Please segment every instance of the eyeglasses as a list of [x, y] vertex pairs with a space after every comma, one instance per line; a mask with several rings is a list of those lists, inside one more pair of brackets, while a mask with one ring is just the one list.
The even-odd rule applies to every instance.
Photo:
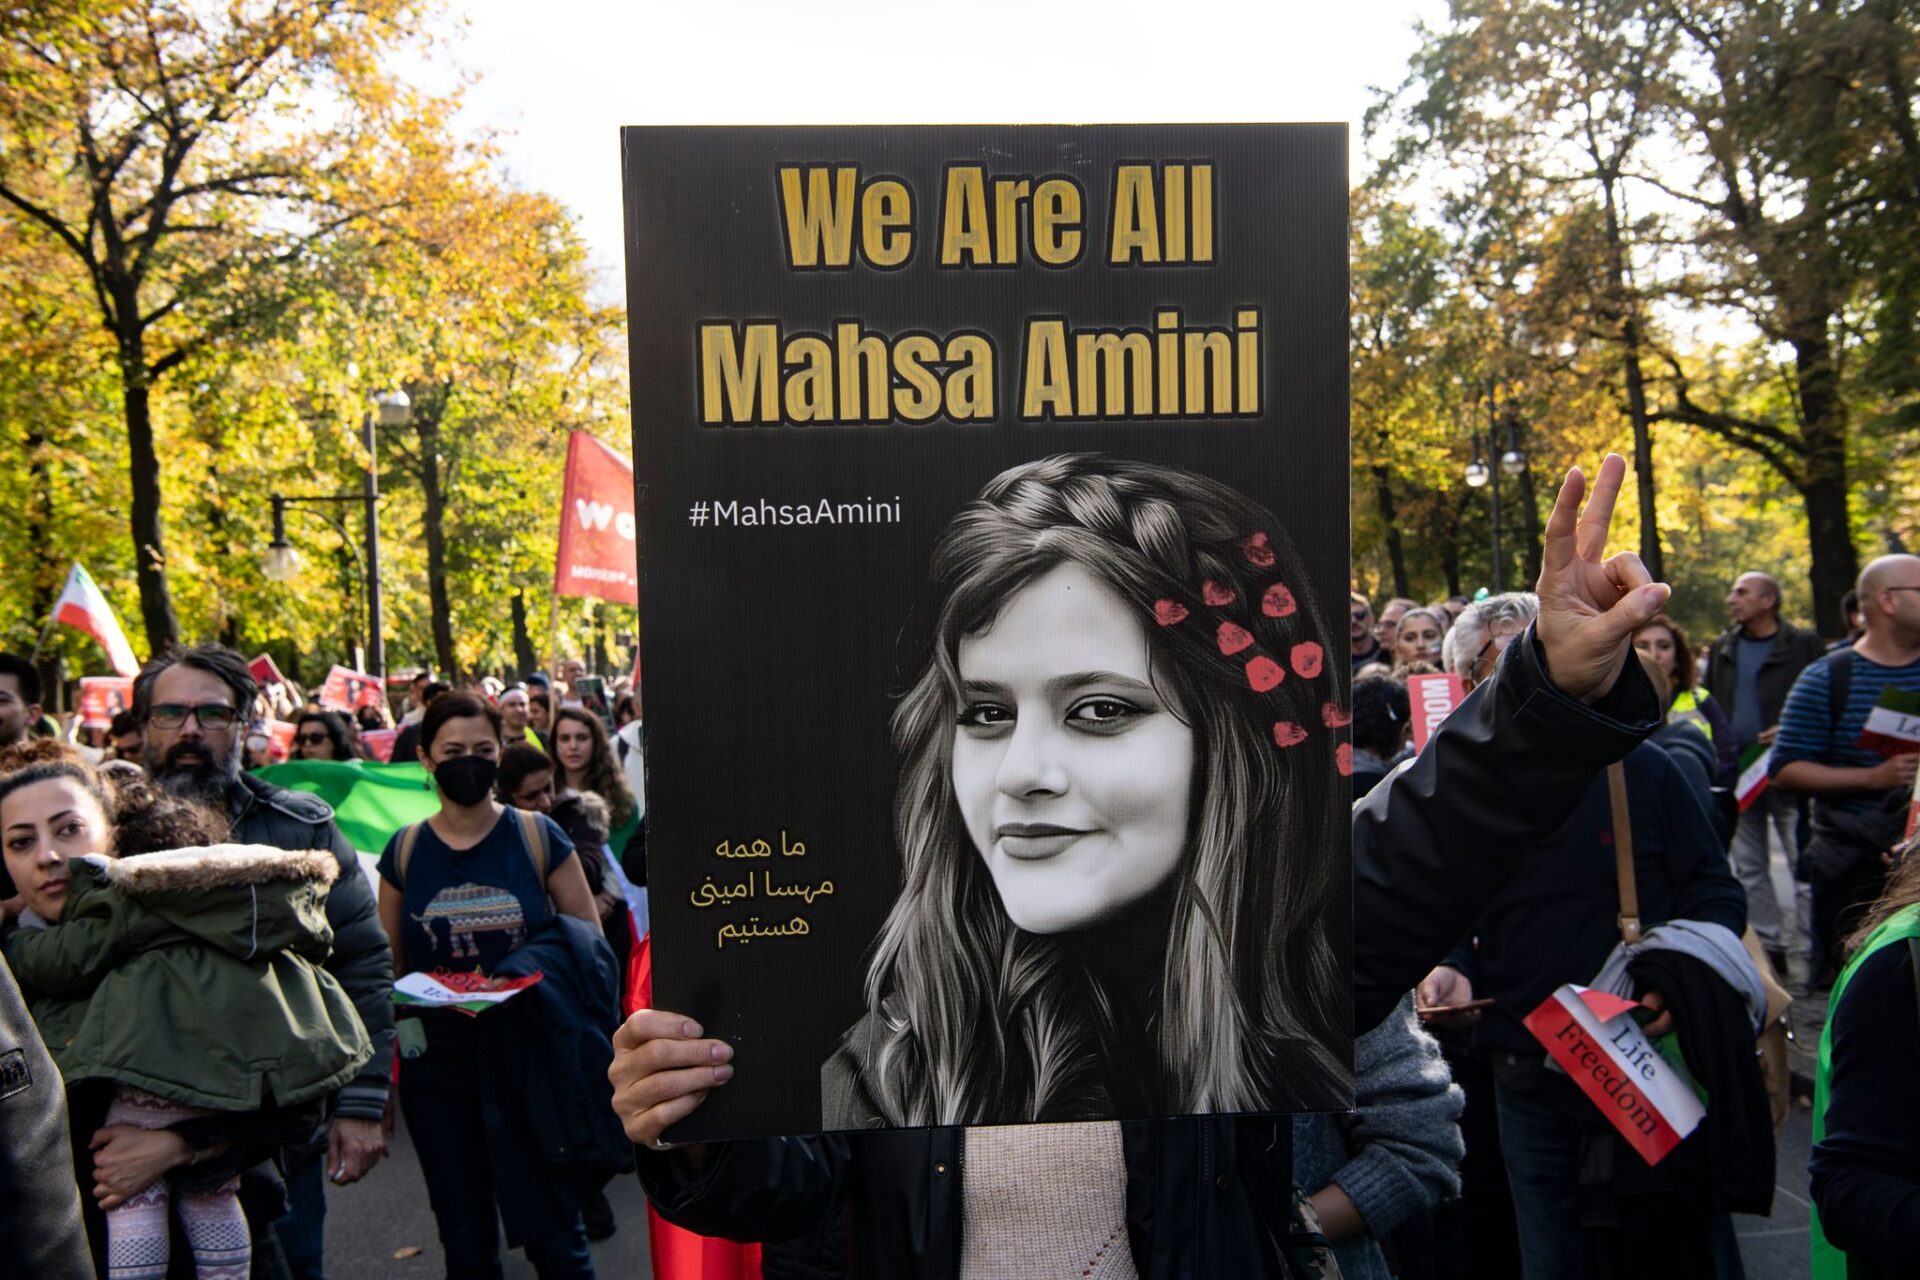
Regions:
[[1495, 650], [1496, 656], [1505, 649], [1520, 632], [1508, 632], [1499, 635], [1491, 636], [1478, 652], [1467, 671], [1477, 680], [1483, 678], [1480, 674], [1482, 663], [1490, 649]]
[[301, 734], [296, 736], [295, 743], [304, 746], [316, 746], [326, 744], [329, 740], [328, 736], [324, 731], [316, 734]]
[[174, 729], [183, 726], [189, 716], [193, 716], [202, 730], [216, 730], [228, 729], [237, 721], [238, 709], [226, 704], [203, 704], [193, 705], [166, 703], [152, 705], [148, 718], [153, 726], [163, 729]]

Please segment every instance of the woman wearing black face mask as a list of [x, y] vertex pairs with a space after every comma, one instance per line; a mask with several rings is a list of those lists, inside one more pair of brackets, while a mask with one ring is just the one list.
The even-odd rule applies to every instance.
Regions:
[[[506, 809], [492, 797], [501, 751], [501, 718], [494, 708], [472, 695], [447, 693], [433, 702], [420, 724], [418, 761], [431, 772], [442, 803], [438, 814], [395, 835], [380, 860], [379, 911], [394, 954], [397, 976], [423, 970], [488, 974], [555, 913], [570, 915], [599, 931], [598, 912], [570, 840], [547, 817]], [[539, 1152], [502, 1151], [498, 1134], [489, 1135], [482, 1115], [492, 1074], [488, 1061], [502, 1024], [482, 1021], [520, 1016], [511, 1004], [475, 1017], [450, 1009], [405, 1010], [400, 1027], [401, 1103], [428, 1188], [451, 1276], [500, 1274], [495, 1218], [485, 1207], [498, 1204], [510, 1245], [523, 1246], [541, 1279], [594, 1275], [576, 1202], [525, 1173], [540, 1164]]]

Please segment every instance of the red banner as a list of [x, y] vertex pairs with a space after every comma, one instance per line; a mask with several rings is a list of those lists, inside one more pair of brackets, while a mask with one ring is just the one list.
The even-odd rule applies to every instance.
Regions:
[[1413, 730], [1413, 744], [1416, 752], [1421, 751], [1442, 721], [1463, 699], [1463, 686], [1459, 676], [1450, 674], [1423, 674], [1408, 677], [1407, 683]]
[[556, 596], [597, 598], [630, 605], [638, 604], [635, 534], [633, 468], [629, 461], [587, 432], [574, 431], [569, 441], [554, 588]]
[[275, 685], [283, 682], [284, 678], [270, 655], [262, 653], [250, 661], [249, 670], [258, 684], [263, 687]]
[[119, 677], [84, 677], [80, 680], [79, 709], [82, 726], [86, 728], [109, 728], [113, 717], [120, 712], [131, 709], [133, 679]]

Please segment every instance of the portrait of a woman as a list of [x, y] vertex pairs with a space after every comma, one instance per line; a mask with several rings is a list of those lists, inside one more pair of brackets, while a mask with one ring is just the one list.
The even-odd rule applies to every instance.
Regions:
[[903, 885], [874, 945], [864, 984], [866, 1011], [822, 1068], [824, 1125], [830, 1129], [1344, 1108], [1351, 1098], [1350, 910], [1343, 652], [1325, 661], [1326, 623], [1281, 521], [1226, 484], [1170, 466], [1076, 453], [1020, 465], [994, 478], [942, 533], [932, 557], [933, 644], [891, 720], [901, 770], [894, 816]]

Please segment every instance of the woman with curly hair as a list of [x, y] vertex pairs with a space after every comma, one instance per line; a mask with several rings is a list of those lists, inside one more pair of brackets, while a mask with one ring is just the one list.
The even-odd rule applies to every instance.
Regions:
[[556, 790], [568, 789], [598, 795], [607, 805], [613, 824], [606, 846], [611, 856], [622, 859], [638, 826], [638, 806], [603, 722], [594, 714], [576, 706], [563, 706], [553, 713], [550, 731], [545, 731], [558, 772]]

